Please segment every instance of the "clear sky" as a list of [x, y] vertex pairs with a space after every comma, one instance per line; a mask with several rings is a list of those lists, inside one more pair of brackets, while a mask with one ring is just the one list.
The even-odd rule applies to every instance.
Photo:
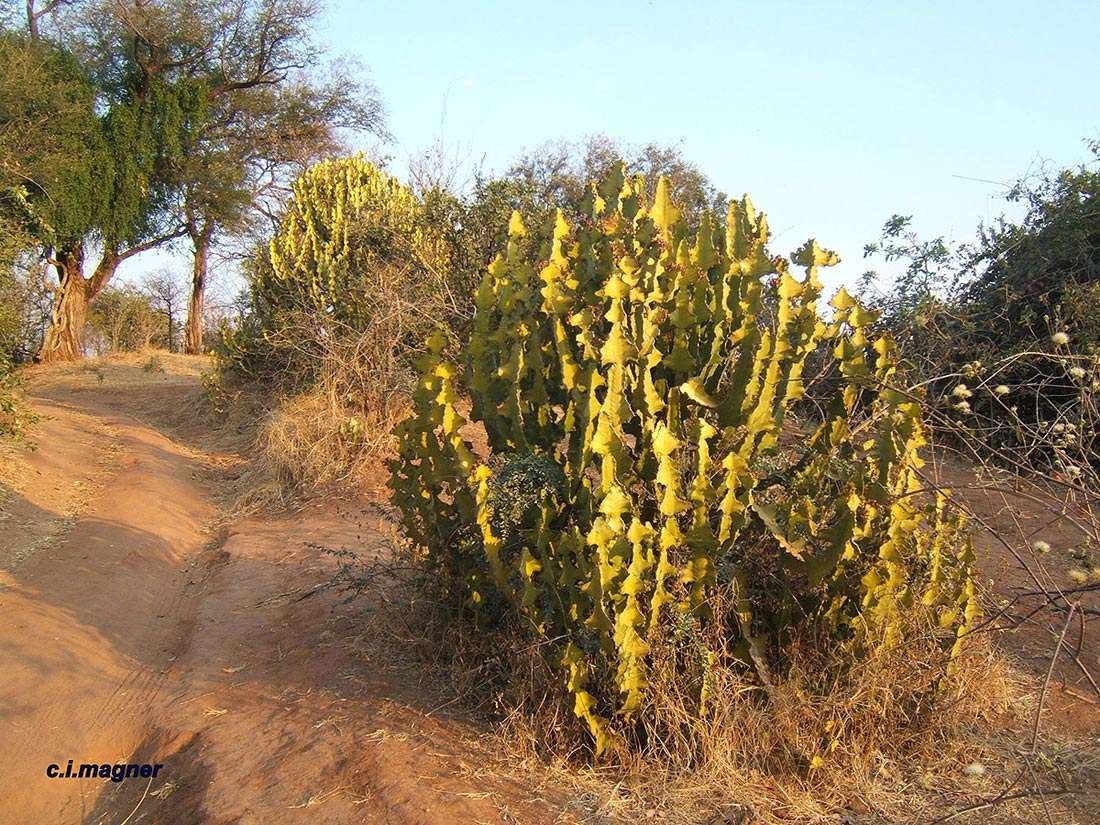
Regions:
[[1086, 138], [1100, 137], [1100, 3], [1088, 2], [685, 2], [597, 0], [533, 3], [447, 0], [332, 1], [322, 38], [334, 54], [350, 54], [365, 64], [385, 101], [394, 142], [387, 148], [395, 173], [403, 175], [408, 158], [438, 139], [472, 163], [483, 160], [488, 169], [502, 169], [518, 152], [552, 138], [575, 139], [601, 132], [629, 143], [676, 143], [721, 189], [735, 196], [747, 191], [771, 219], [775, 252], [790, 252], [812, 234], [844, 258], [827, 282], [853, 281], [863, 271], [862, 250], [892, 213], [911, 214], [920, 233], [967, 240], [980, 222], [1004, 212], [1003, 187], [958, 176], [1007, 182], [1047, 162], [1064, 166], [1087, 160]]

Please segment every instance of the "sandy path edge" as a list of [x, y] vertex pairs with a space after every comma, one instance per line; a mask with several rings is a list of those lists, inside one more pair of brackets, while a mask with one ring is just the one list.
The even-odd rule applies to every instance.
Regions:
[[[378, 515], [368, 500], [321, 500], [296, 513], [260, 516], [218, 527], [219, 475], [192, 441], [180, 442], [150, 414], [192, 402], [198, 379], [160, 379], [131, 370], [122, 384], [68, 376], [35, 395], [35, 406], [47, 416], [39, 425], [37, 449], [23, 458], [28, 484], [6, 485], [5, 509], [23, 526], [0, 543], [36, 542], [34, 553], [0, 555], [0, 630], [0, 765], [0, 822], [11, 825], [253, 823], [479, 823], [572, 821], [557, 802], [502, 767], [508, 755], [489, 753], [476, 722], [435, 712], [442, 700], [412, 672], [369, 661], [354, 649], [363, 606], [342, 604], [334, 593], [302, 601], [277, 596], [310, 589], [331, 576], [333, 563], [316, 546], [348, 548], [367, 556], [380, 546]], [[83, 762], [157, 762], [165, 765], [156, 780], [49, 779], [45, 768]]]

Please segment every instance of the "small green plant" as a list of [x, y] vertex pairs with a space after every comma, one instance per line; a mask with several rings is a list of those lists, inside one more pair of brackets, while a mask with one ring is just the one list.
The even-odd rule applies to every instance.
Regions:
[[20, 439], [25, 436], [27, 428], [37, 420], [37, 415], [27, 406], [22, 394], [23, 388], [21, 378], [9, 360], [0, 354], [0, 438]]
[[[747, 198], [732, 203], [722, 224], [705, 212], [692, 233], [662, 180], [650, 201], [643, 180], [618, 170], [591, 189], [585, 219], [570, 225], [559, 212], [549, 249], [537, 244], [517, 212], [511, 220], [506, 251], [490, 265], [479, 288], [463, 383], [470, 390], [473, 420], [483, 425], [490, 455], [483, 461], [466, 438], [458, 401], [459, 369], [444, 358], [444, 337], [430, 339], [411, 416], [397, 427], [399, 446], [391, 484], [408, 538], [429, 560], [442, 590], [458, 597], [483, 624], [499, 620], [499, 604], [557, 651], [565, 684], [600, 753], [644, 715], [658, 645], [689, 632], [695, 644], [690, 653], [660, 657], [703, 715], [709, 711], [715, 668], [738, 665], [771, 687], [795, 639], [813, 637], [854, 657], [904, 642], [910, 611], [927, 611], [945, 650], [955, 651], [979, 612], [972, 577], [973, 555], [960, 518], [939, 498], [921, 496], [922, 425], [918, 401], [894, 386], [897, 365], [891, 340], [869, 335], [874, 318], [842, 290], [832, 302], [831, 318], [819, 312], [820, 270], [838, 258], [810, 240], [788, 260], [770, 255], [768, 223]], [[794, 419], [789, 410], [807, 394], [804, 371], [811, 354], [823, 362], [816, 418]]]
[[490, 517], [491, 529], [505, 547], [514, 547], [539, 528], [539, 517], [544, 501], [561, 501], [565, 494], [565, 484], [563, 472], [557, 464], [546, 456], [528, 452], [495, 456], [496, 469], [490, 480], [486, 502]]

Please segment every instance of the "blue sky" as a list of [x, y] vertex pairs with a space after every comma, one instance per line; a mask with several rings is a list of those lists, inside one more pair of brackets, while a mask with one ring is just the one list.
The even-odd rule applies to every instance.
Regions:
[[500, 170], [520, 151], [552, 138], [577, 139], [603, 132], [629, 143], [675, 143], [728, 194], [748, 193], [770, 216], [776, 252], [790, 252], [811, 234], [843, 256], [827, 283], [852, 282], [865, 268], [861, 250], [893, 212], [911, 214], [920, 233], [970, 239], [979, 221], [991, 219], [1006, 209], [1002, 187], [957, 176], [1008, 182], [1045, 163], [1076, 164], [1089, 157], [1083, 139], [1100, 136], [1100, 96], [1097, 91], [1100, 8], [1093, 2], [635, 2], [444, 2], [421, 0], [362, 3], [332, 2], [321, 37], [333, 54], [351, 55], [364, 63], [385, 101], [394, 142], [386, 148], [394, 172], [403, 176], [409, 158], [438, 139], [465, 160]]

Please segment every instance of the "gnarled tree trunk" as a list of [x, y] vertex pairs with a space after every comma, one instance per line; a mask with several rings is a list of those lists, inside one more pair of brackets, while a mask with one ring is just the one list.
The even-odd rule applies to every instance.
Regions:
[[85, 321], [89, 296], [89, 283], [83, 276], [84, 247], [82, 242], [73, 242], [58, 250], [55, 265], [58, 274], [59, 284], [54, 301], [50, 322], [37, 360], [47, 363], [79, 359], [83, 356], [82, 343], [82, 333]]
[[211, 221], [199, 225], [192, 223], [188, 229], [194, 248], [193, 272], [185, 331], [184, 350], [185, 354], [201, 354], [203, 347], [203, 314], [208, 263], [213, 227]]
[[47, 363], [75, 360], [84, 357], [82, 336], [89, 304], [102, 289], [114, 274], [121, 259], [117, 251], [111, 248], [106, 249], [91, 278], [86, 279], [83, 274], [84, 252], [83, 242], [78, 241], [67, 244], [59, 250], [55, 264], [59, 280], [59, 287], [55, 298], [49, 327], [37, 360]]

